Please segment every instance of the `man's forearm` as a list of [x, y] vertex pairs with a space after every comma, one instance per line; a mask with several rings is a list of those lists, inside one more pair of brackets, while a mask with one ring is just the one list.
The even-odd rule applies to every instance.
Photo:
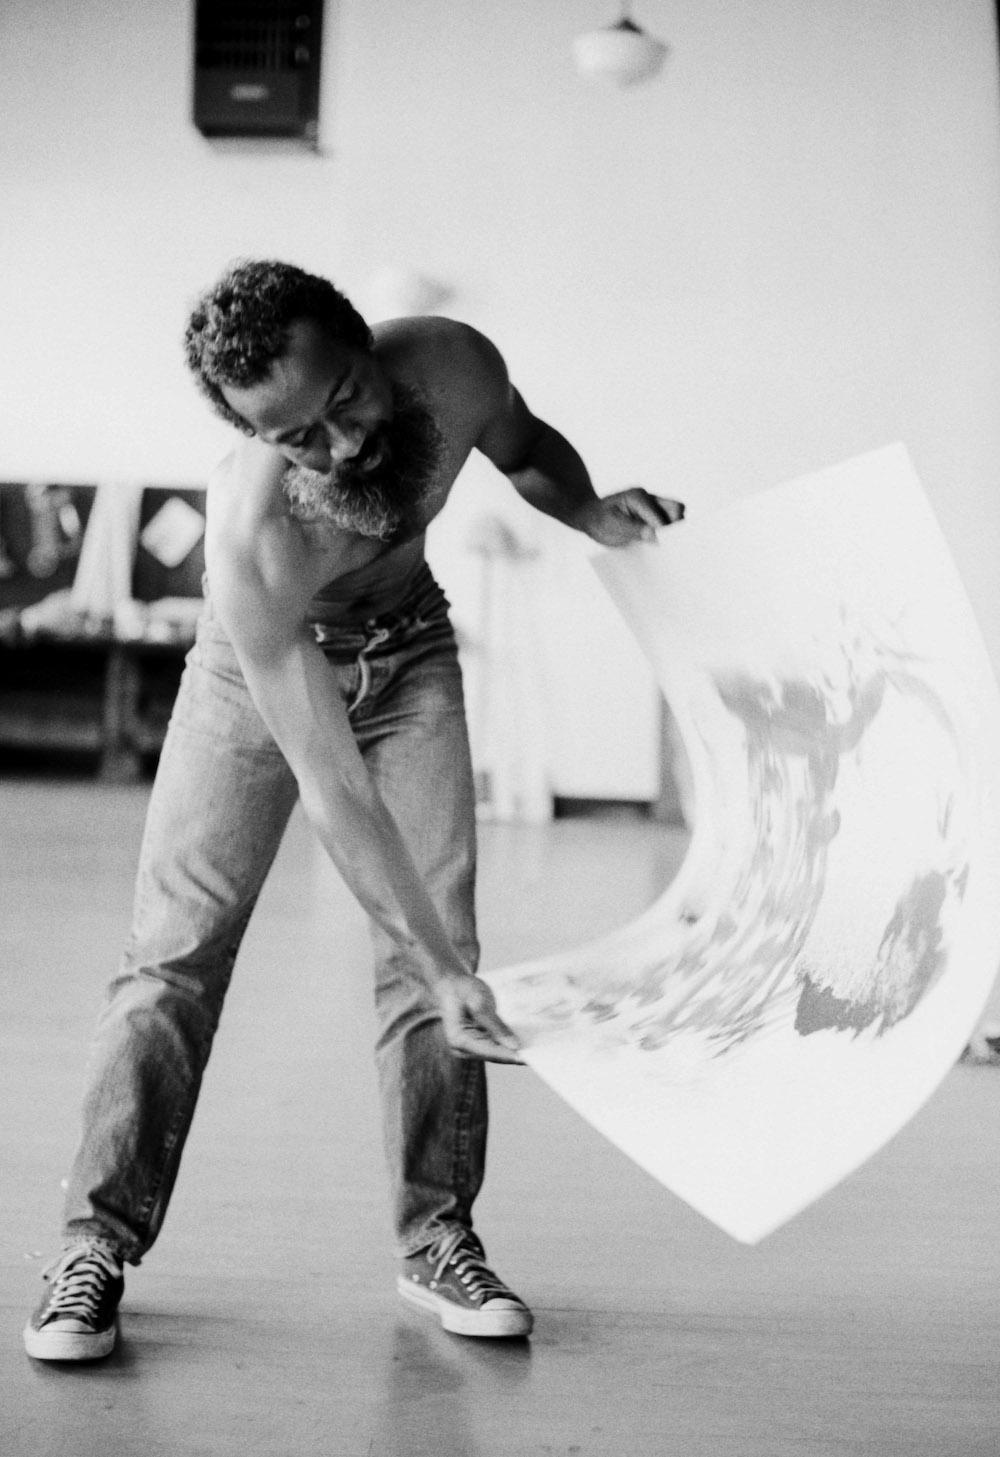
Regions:
[[432, 991], [440, 979], [473, 971], [459, 959], [395, 823], [374, 785], [345, 793], [336, 773], [330, 774], [315, 765], [307, 767], [299, 763], [297, 773], [303, 807], [311, 825], [348, 886], [368, 915], [408, 954], [417, 973]]
[[431, 989], [440, 978], [469, 974], [449, 938], [399, 830], [369, 774], [351, 732], [343, 702], [333, 674], [314, 643], [302, 632], [290, 646], [257, 656], [244, 643], [241, 662], [251, 696], [296, 777], [305, 814], [347, 884], [369, 916], [409, 953], [417, 972]]
[[535, 508], [576, 529], [585, 529], [584, 520], [587, 512], [598, 500], [588, 471], [581, 457], [567, 439], [549, 425], [542, 423], [524, 460], [515, 469], [505, 471], [519, 494]]

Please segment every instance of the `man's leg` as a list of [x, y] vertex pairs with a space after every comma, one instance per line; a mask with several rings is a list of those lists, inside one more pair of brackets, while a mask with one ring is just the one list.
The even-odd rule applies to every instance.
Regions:
[[[296, 798], [295, 780], [252, 706], [229, 646], [217, 631], [203, 628], [186, 670], [152, 792], [140, 856], [132, 928], [118, 974], [111, 984], [98, 1025], [83, 1112], [83, 1133], [67, 1187], [64, 1233], [66, 1245], [93, 1244], [119, 1261], [138, 1262], [160, 1232], [238, 947]], [[34, 1332], [32, 1354], [46, 1356], [63, 1318], [57, 1314]], [[89, 1353], [83, 1331], [77, 1341], [63, 1341], [56, 1360]], [[97, 1269], [86, 1278], [107, 1284]]]
[[[375, 956], [375, 995], [378, 1029], [376, 1055], [382, 1098], [384, 1140], [392, 1189], [394, 1226], [400, 1255], [408, 1255], [456, 1224], [471, 1228], [472, 1206], [483, 1179], [487, 1120], [485, 1070], [481, 1061], [457, 1059], [447, 1047], [434, 1001], [415, 973], [405, 952], [374, 924], [371, 929]], [[373, 693], [351, 715], [368, 768], [408, 846], [457, 951], [473, 972], [479, 962], [474, 910], [475, 840], [474, 794], [457, 657], [445, 634], [425, 650], [394, 655], [388, 685], [380, 685], [380, 670], [390, 673], [389, 661], [373, 663]]]
[[[448, 1048], [434, 1002], [415, 974], [404, 952], [373, 926], [376, 960], [377, 1060], [398, 1253], [404, 1258], [403, 1294], [439, 1314], [448, 1328], [472, 1335], [524, 1335], [532, 1326], [529, 1312], [486, 1267], [472, 1227], [472, 1207], [484, 1176], [487, 1114], [485, 1065], [479, 1060], [458, 1058]], [[451, 939], [471, 971], [479, 964], [474, 901], [476, 857], [475, 800], [459, 665], [450, 626], [442, 615], [411, 648], [373, 665], [372, 692], [353, 712], [354, 727], [368, 767], [414, 858]], [[443, 1295], [473, 1296], [468, 1308], [443, 1307], [432, 1286]]]

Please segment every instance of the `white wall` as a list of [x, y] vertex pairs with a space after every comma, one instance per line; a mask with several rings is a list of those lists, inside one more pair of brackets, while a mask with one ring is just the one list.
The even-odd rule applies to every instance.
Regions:
[[[411, 264], [454, 285], [453, 311], [494, 335], [529, 400], [580, 444], [603, 492], [633, 481], [685, 497], [692, 512], [896, 439], [907, 441], [957, 556], [995, 659], [1000, 664], [1000, 594], [994, 589], [1000, 533], [1000, 115], [993, 3], [977, 0], [640, 0], [635, 15], [674, 49], [665, 75], [626, 93], [596, 91], [574, 76], [567, 51], [573, 33], [614, 18], [611, 0], [329, 0], [323, 155], [209, 145], [189, 125], [192, 9], [184, 0], [6, 0], [0, 11], [0, 319], [0, 475], [199, 481], [228, 440], [185, 380], [178, 344], [189, 299], [236, 253], [277, 254], [333, 275], [364, 308], [378, 267]], [[463, 486], [466, 497], [495, 489], [480, 476]]]

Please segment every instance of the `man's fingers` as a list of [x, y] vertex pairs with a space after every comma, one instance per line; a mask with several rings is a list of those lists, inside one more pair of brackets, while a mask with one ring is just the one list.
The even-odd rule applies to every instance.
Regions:
[[453, 1034], [448, 1034], [448, 1042], [453, 1053], [459, 1057], [472, 1057], [495, 1062], [520, 1064], [523, 1060], [517, 1049], [500, 1042], [483, 1029], [468, 1026], [464, 1026]]
[[519, 1046], [517, 1038], [492, 1008], [483, 1008], [477, 1012], [474, 1025], [477, 1031], [482, 1031], [499, 1045], [511, 1051], [517, 1051]]
[[683, 503], [670, 498], [657, 497], [655, 499], [664, 516], [663, 525], [673, 524], [685, 517], [685, 507]]
[[656, 527], [666, 524], [657, 499], [649, 494], [645, 489], [636, 487], [623, 492], [619, 499], [627, 514], [651, 527]]
[[644, 521], [657, 528], [672, 524], [684, 517], [684, 504], [671, 498], [656, 497], [644, 492], [636, 504], [636, 508]]
[[444, 1029], [449, 1046], [456, 1055], [477, 1057], [493, 1061], [518, 1063], [522, 1061], [515, 1036], [490, 1007], [482, 1006], [473, 1011], [466, 1006], [444, 1015]]
[[474, 1045], [458, 1047], [451, 1046], [452, 1055], [461, 1060], [473, 1060], [486, 1061], [506, 1065], [524, 1065], [524, 1059], [517, 1053], [503, 1048], [488, 1040], [481, 1040]]
[[657, 497], [641, 488], [635, 488], [623, 494], [623, 501], [629, 513], [643, 525], [640, 531], [641, 538], [648, 541], [655, 540], [657, 530], [683, 519], [684, 507], [682, 503], [671, 498]]

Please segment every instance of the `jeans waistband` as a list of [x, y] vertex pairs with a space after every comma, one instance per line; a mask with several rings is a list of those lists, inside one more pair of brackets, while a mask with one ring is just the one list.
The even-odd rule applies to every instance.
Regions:
[[[392, 652], [416, 630], [423, 631], [436, 624], [450, 631], [449, 602], [424, 561], [418, 568], [402, 601], [389, 612], [363, 620], [322, 619], [323, 601], [316, 599], [311, 603], [306, 618], [318, 642], [329, 657], [350, 662], [364, 652], [365, 656]], [[206, 576], [203, 580], [204, 607], [199, 623], [198, 636], [229, 641], [216, 616]]]
[[322, 620], [323, 602], [316, 600], [311, 604], [307, 618], [318, 642], [330, 657], [356, 658], [360, 652], [376, 655], [389, 652], [416, 629], [422, 629], [434, 623], [448, 624], [448, 601], [426, 563], [422, 563], [404, 599], [391, 611], [360, 621]]

